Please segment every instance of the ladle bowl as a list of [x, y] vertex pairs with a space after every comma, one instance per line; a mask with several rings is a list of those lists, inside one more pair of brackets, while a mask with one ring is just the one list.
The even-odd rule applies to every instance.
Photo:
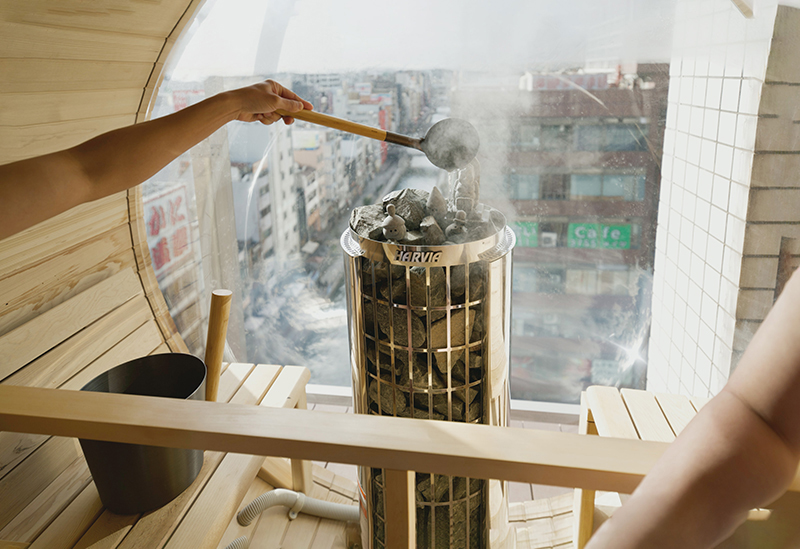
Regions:
[[423, 138], [415, 138], [345, 120], [328, 115], [308, 110], [293, 113], [277, 110], [278, 114], [374, 139], [420, 150], [425, 154], [431, 163], [440, 168], [449, 171], [464, 168], [475, 158], [481, 143], [477, 130], [466, 120], [454, 118], [446, 118], [432, 125]]

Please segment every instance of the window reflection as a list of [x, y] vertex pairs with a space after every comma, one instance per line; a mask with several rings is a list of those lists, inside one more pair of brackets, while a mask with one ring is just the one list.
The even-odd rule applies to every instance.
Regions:
[[[668, 64], [609, 63], [543, 62], [535, 71], [525, 62], [493, 71], [467, 71], [452, 67], [411, 70], [390, 69], [268, 73], [187, 80], [166, 78], [158, 97], [154, 116], [172, 112], [206, 96], [266, 78], [278, 79], [312, 102], [319, 112], [409, 135], [423, 135], [433, 123], [448, 116], [467, 118], [480, 132], [483, 199], [506, 213], [518, 240], [514, 254], [512, 330], [512, 397], [573, 403], [589, 382], [641, 387], [646, 357], [663, 125], [668, 89]], [[292, 127], [232, 124], [153, 179], [147, 188], [146, 204], [160, 192], [184, 186], [188, 213], [185, 264], [156, 272], [177, 326], [195, 352], [202, 347], [201, 325], [207, 308], [204, 296], [215, 286], [229, 286], [238, 293], [228, 340], [239, 361], [309, 365], [313, 383], [350, 385], [342, 259], [338, 241], [353, 207], [376, 202], [391, 190], [413, 187], [429, 190], [438, 184], [446, 194], [447, 175], [412, 151], [296, 121]], [[160, 243], [149, 242], [155, 264]]]

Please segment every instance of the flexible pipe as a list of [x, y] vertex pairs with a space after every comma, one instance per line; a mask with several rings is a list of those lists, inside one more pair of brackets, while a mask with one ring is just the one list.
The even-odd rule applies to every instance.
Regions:
[[359, 507], [355, 505], [340, 504], [307, 497], [302, 493], [281, 489], [276, 489], [265, 493], [254, 500], [237, 514], [237, 520], [241, 526], [247, 526], [267, 508], [278, 505], [283, 505], [290, 508], [289, 518], [294, 519], [300, 511], [310, 515], [342, 521], [358, 522], [360, 517]]
[[248, 549], [249, 543], [247, 536], [242, 536], [237, 538], [227, 545], [225, 549]]

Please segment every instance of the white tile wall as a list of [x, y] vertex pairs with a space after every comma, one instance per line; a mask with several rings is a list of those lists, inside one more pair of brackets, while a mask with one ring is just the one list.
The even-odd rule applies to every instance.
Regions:
[[648, 389], [709, 397], [721, 388], [729, 376], [736, 325], [736, 311], [761, 91], [765, 78], [777, 3], [773, 0], [758, 2], [752, 19], [745, 19], [730, 0], [677, 0], [661, 187], [654, 280], [653, 325], [649, 351]]

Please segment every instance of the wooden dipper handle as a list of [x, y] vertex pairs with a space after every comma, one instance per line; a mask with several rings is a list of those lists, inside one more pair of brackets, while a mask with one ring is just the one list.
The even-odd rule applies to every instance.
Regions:
[[221, 289], [212, 291], [206, 346], [205, 363], [207, 368], [206, 389], [206, 401], [216, 401], [218, 390], [223, 356], [232, 297], [232, 291]]
[[380, 129], [349, 121], [314, 111], [309, 110], [305, 110], [293, 113], [281, 110], [274, 111], [281, 116], [290, 116], [296, 119], [362, 136], [380, 141], [386, 141], [387, 130]]

